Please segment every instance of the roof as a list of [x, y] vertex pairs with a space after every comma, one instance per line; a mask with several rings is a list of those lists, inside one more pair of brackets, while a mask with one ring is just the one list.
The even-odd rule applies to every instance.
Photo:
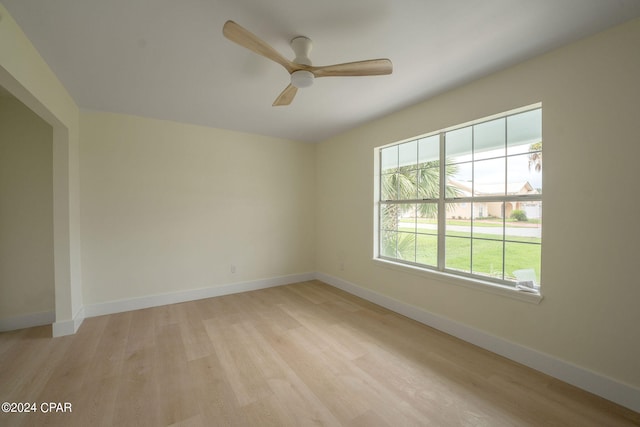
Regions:
[[[504, 195], [505, 183], [475, 183], [475, 196], [481, 196]], [[522, 182], [508, 183], [506, 187], [506, 195], [529, 194], [538, 194], [538, 191], [527, 181]], [[470, 181], [462, 182], [451, 180], [449, 180], [449, 184], [457, 188], [464, 193], [465, 196], [471, 196], [471, 187], [472, 183]]]

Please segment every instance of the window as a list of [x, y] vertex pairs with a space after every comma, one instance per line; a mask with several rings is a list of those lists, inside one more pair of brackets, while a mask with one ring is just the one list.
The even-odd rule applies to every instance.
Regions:
[[377, 227], [377, 258], [428, 269], [535, 291], [540, 281], [542, 213], [542, 110], [538, 107], [524, 109], [377, 149], [379, 156]]

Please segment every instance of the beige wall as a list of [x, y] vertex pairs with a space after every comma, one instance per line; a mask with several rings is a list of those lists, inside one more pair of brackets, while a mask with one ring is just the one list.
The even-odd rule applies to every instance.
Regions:
[[15, 98], [0, 96], [0, 320], [37, 313], [54, 311], [53, 227], [52, 206], [53, 202], [52, 185], [52, 128]]
[[87, 305], [136, 297], [182, 291], [314, 271], [315, 207], [315, 149], [313, 145], [179, 123], [97, 112], [82, 112], [81, 117], [81, 146], [82, 252], [84, 301]]
[[[639, 203], [629, 184], [638, 181], [637, 169], [640, 156], [640, 19], [482, 79], [322, 143], [318, 147], [317, 270], [499, 337], [528, 347], [627, 384], [640, 387], [640, 339], [637, 330], [640, 323], [638, 263], [640, 232], [638, 225]], [[543, 300], [539, 306], [443, 282], [436, 277], [422, 277], [386, 268], [373, 261], [373, 180], [374, 147], [523, 106], [542, 101], [544, 150], [544, 217], [542, 267]]]

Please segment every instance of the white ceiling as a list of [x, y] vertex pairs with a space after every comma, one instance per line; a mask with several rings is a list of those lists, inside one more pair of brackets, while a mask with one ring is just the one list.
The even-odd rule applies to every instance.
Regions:
[[[319, 141], [477, 78], [640, 15], [640, 0], [204, 0], [0, 0], [14, 17], [81, 108], [171, 120], [304, 141]], [[223, 38], [222, 25], [230, 18], [256, 34], [287, 57], [294, 58], [288, 43], [294, 36], [305, 35], [315, 42], [310, 56], [315, 66], [386, 57], [393, 61], [394, 71], [391, 76], [321, 78], [311, 87], [300, 91], [290, 107], [271, 107], [272, 102], [290, 81], [284, 68]]]

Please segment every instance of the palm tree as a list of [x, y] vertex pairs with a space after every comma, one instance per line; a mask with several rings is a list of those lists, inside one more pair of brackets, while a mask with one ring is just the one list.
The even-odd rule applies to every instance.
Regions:
[[[422, 218], [435, 218], [437, 214], [437, 201], [440, 191], [440, 162], [436, 160], [421, 163], [416, 166], [400, 166], [395, 173], [386, 175], [382, 180], [382, 200], [432, 200], [434, 203], [417, 203], [417, 211], [412, 214]], [[381, 250], [384, 255], [396, 258], [407, 258], [406, 254], [415, 253], [415, 235], [407, 233], [400, 234], [393, 232], [383, 237]], [[381, 230], [398, 230], [398, 218], [410, 212], [416, 205], [409, 203], [407, 204], [385, 204], [382, 208], [381, 223]], [[445, 187], [445, 197], [451, 198], [459, 196], [459, 189], [448, 184]], [[454, 176], [457, 172], [457, 165], [447, 165], [445, 171], [447, 177]]]
[[541, 172], [542, 164], [542, 141], [530, 144], [529, 151], [528, 167], [531, 172], [532, 166], [536, 172]]

